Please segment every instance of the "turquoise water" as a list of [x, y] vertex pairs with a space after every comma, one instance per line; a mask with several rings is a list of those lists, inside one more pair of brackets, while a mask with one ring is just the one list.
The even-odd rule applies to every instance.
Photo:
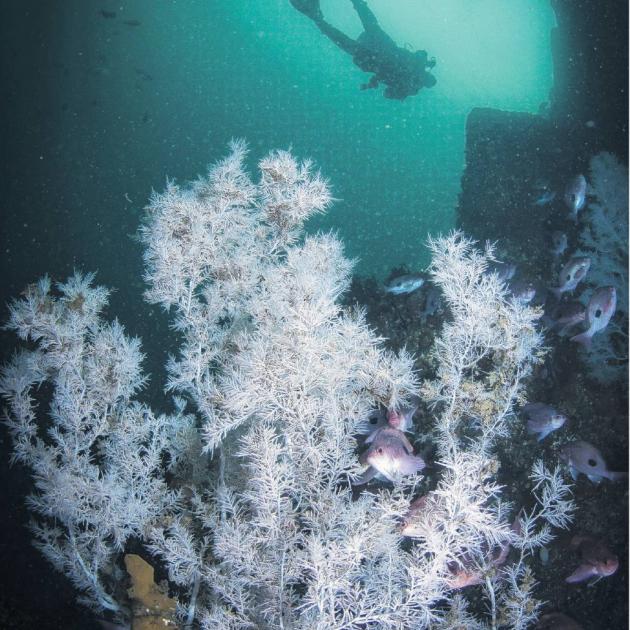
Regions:
[[[69, 238], [79, 244], [75, 256], [85, 268], [103, 268], [103, 257], [111, 258], [123, 236], [136, 230], [138, 213], [153, 186], [160, 189], [167, 175], [185, 182], [224, 153], [227, 141], [236, 135], [248, 139], [254, 160], [270, 149], [291, 147], [299, 157], [313, 157], [331, 183], [338, 201], [327, 216], [314, 219], [309, 229], [335, 229], [343, 239], [349, 256], [358, 258], [357, 273], [382, 277], [402, 262], [413, 268], [426, 264], [425, 234], [451, 228], [464, 162], [465, 117], [475, 105], [533, 112], [547, 99], [552, 80], [549, 34], [555, 17], [545, 0], [446, 0], [438, 2], [372, 0], [370, 4], [384, 29], [401, 45], [425, 49], [437, 58], [436, 86], [402, 102], [384, 99], [380, 90], [361, 91], [359, 87], [368, 77], [285, 0], [155, 2], [151, 0], [119, 3], [66, 2], [58, 4], [51, 27], [55, 35], [50, 52], [52, 149], [44, 151], [41, 160], [54, 161], [58, 189], [74, 191], [67, 202]], [[349, 2], [324, 0], [321, 5], [326, 19], [354, 37], [362, 30]], [[112, 257], [125, 259], [128, 242]], [[103, 18], [100, 9], [115, 11], [116, 18]], [[95, 225], [103, 238], [94, 240]]]

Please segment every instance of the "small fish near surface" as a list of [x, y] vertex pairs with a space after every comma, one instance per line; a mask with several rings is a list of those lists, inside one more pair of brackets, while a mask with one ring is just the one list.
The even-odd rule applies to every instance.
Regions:
[[355, 485], [366, 483], [378, 474], [393, 482], [397, 481], [403, 476], [415, 474], [425, 468], [425, 462], [421, 457], [413, 455], [413, 447], [403, 432], [392, 427], [388, 426], [376, 430], [367, 438], [366, 443], [370, 444], [369, 448], [360, 456], [360, 463], [370, 466], [359, 478]]
[[564, 199], [565, 202], [570, 211], [569, 218], [571, 218], [577, 223], [579, 211], [584, 207], [586, 199], [586, 193], [587, 183], [585, 177], [581, 174], [579, 174], [570, 181], [565, 190]]
[[553, 293], [557, 298], [561, 297], [562, 293], [573, 291], [579, 283], [587, 274], [592, 260], [588, 257], [572, 257], [562, 269], [559, 274], [558, 281], [559, 286], [551, 289]]
[[116, 12], [102, 9], [99, 12], [102, 17], [106, 19], [112, 19], [116, 18]]
[[610, 471], [603, 457], [598, 449], [590, 443], [580, 440], [568, 443], [561, 447], [559, 455], [560, 459], [568, 464], [572, 476], [574, 480], [578, 479], [580, 473], [585, 474], [592, 483], [599, 483], [604, 478], [615, 481], [627, 478], [627, 472], [620, 472]]
[[394, 278], [385, 284], [385, 292], [395, 294], [393, 295], [409, 294], [423, 286], [426, 280], [426, 275], [419, 273], [413, 273], [411, 274], [405, 274]]
[[615, 312], [616, 308], [616, 289], [613, 287], [602, 287], [597, 289], [589, 301], [586, 311], [585, 320], [588, 327], [586, 331], [574, 336], [570, 340], [580, 343], [586, 347], [590, 347], [592, 343], [592, 337], [607, 326]]
[[617, 571], [619, 564], [618, 557], [610, 551], [602, 541], [594, 537], [586, 535], [577, 535], [571, 541], [571, 547], [579, 552], [581, 557], [581, 563], [577, 569], [569, 576], [564, 580], [568, 583], [578, 583], [595, 577], [597, 582], [602, 578], [611, 576]]
[[528, 403], [523, 407], [523, 411], [527, 418], [527, 428], [530, 433], [537, 435], [537, 440], [541, 441], [552, 432], [560, 428], [565, 424], [567, 417], [552, 407], [543, 403], [537, 402], [533, 403]]

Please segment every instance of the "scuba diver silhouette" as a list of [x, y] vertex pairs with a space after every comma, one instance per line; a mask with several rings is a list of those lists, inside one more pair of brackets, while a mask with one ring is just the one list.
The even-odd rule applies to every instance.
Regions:
[[319, 0], [290, 0], [293, 7], [312, 20], [319, 30], [341, 49], [352, 56], [354, 62], [360, 69], [373, 75], [367, 83], [361, 85], [361, 89], [377, 88], [381, 82], [385, 87], [383, 94], [386, 98], [401, 100], [416, 94], [423, 87], [434, 87], [436, 78], [427, 70], [433, 68], [436, 62], [434, 58], [429, 59], [425, 50], [419, 50], [414, 52], [400, 47], [382, 30], [375, 16], [364, 0], [350, 0], [362, 24], [364, 32], [355, 40], [326, 22], [321, 11]]

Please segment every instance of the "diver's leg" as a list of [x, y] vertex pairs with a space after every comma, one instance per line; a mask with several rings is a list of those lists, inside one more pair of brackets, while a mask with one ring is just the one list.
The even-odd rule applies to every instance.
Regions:
[[290, 2], [294, 8], [313, 20], [322, 19], [323, 17], [321, 13], [320, 5], [319, 0], [290, 0]]
[[340, 48], [352, 56], [355, 55], [359, 47], [356, 41], [346, 35], [342, 32], [325, 21], [321, 12], [319, 4], [319, 0], [289, 0], [293, 7], [311, 19], [317, 26], [321, 32]]
[[380, 31], [382, 30], [374, 14], [368, 6], [365, 0], [351, 0], [353, 6], [363, 26], [364, 30], [368, 33], [375, 31]]
[[356, 54], [360, 47], [357, 42], [345, 34], [322, 19], [320, 20], [313, 20], [323, 34], [325, 35], [341, 49], [352, 56]]

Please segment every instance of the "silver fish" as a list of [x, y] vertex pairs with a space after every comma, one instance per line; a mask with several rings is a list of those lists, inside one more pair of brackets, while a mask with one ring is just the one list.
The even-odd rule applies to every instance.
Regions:
[[538, 206], [543, 206], [552, 202], [556, 197], [556, 191], [551, 187], [550, 182], [546, 179], [538, 179], [534, 185], [535, 195], [534, 204]]
[[425, 511], [433, 493], [429, 492], [428, 494], [420, 496], [410, 503], [409, 509], [403, 518], [400, 528], [400, 531], [403, 536], [414, 537], [422, 535], [422, 530], [418, 526], [417, 521], [421, 514]]
[[389, 409], [387, 413], [387, 420], [389, 425], [404, 432], [409, 431], [412, 425], [412, 418], [419, 405], [419, 397], [415, 396], [412, 396], [409, 405], [400, 407], [400, 409]]
[[514, 263], [504, 262], [495, 261], [489, 265], [488, 272], [492, 273], [496, 273], [500, 281], [505, 282], [509, 281], [513, 278], [516, 272], [516, 266]]
[[627, 473], [610, 471], [603, 457], [598, 449], [591, 444], [585, 441], [578, 440], [566, 444], [561, 448], [559, 453], [560, 459], [567, 463], [570, 469], [571, 475], [576, 481], [580, 473], [585, 474], [592, 483], [599, 483], [604, 478], [614, 481], [618, 481], [627, 477]]
[[543, 190], [536, 198], [534, 202], [535, 206], [543, 206], [548, 204], [552, 202], [556, 197], [556, 192], [552, 190]]
[[569, 339], [582, 344], [588, 348], [591, 344], [593, 335], [604, 329], [608, 324], [615, 312], [616, 308], [616, 289], [613, 287], [598, 288], [589, 301], [586, 311], [586, 315], [585, 320], [588, 327], [587, 330]]
[[514, 299], [526, 304], [532, 301], [536, 295], [536, 288], [532, 282], [522, 280], [511, 281], [508, 288], [511, 294]]
[[523, 407], [523, 411], [527, 418], [527, 427], [529, 432], [538, 435], [537, 440], [541, 441], [550, 433], [560, 428], [565, 424], [567, 417], [552, 407], [543, 403], [528, 403]]
[[599, 579], [610, 576], [616, 572], [619, 566], [618, 558], [615, 554], [611, 553], [603, 542], [593, 537], [592, 536], [574, 536], [571, 542], [571, 547], [579, 551], [581, 556], [581, 565], [569, 576], [564, 580], [568, 583], [576, 583], [584, 581], [594, 577]]
[[440, 291], [436, 286], [431, 286], [427, 292], [425, 298], [425, 302], [422, 310], [420, 313], [420, 317], [421, 321], [426, 321], [427, 318], [435, 315], [442, 307], [442, 296]]
[[369, 448], [360, 456], [360, 463], [370, 466], [359, 479], [358, 484], [365, 483], [379, 473], [391, 481], [398, 481], [402, 476], [415, 474], [425, 468], [425, 462], [421, 457], [413, 455], [413, 447], [402, 431], [388, 426], [376, 430], [367, 438], [366, 443], [370, 444]]
[[565, 232], [558, 231], [554, 231], [551, 236], [551, 245], [552, 243], [551, 252], [552, 254], [557, 257], [562, 255], [566, 250], [568, 246], [568, 238]]
[[559, 274], [558, 281], [559, 286], [550, 290], [559, 298], [562, 293], [573, 291], [581, 280], [585, 277], [590, 267], [591, 261], [590, 257], [572, 257], [562, 269]]
[[371, 410], [366, 418], [360, 427], [359, 431], [364, 434], [372, 434], [375, 430], [388, 425], [387, 420], [387, 411], [384, 407], [380, 407]]
[[570, 211], [569, 217], [577, 222], [579, 211], [584, 207], [586, 199], [586, 191], [587, 183], [585, 177], [581, 174], [579, 174], [570, 181], [565, 190], [564, 200]]
[[424, 284], [426, 279], [424, 275], [419, 273], [413, 273], [411, 274], [407, 274], [396, 277], [390, 281], [385, 286], [385, 291], [397, 295], [411, 293], [419, 288]]
[[586, 316], [586, 310], [582, 303], [575, 301], [562, 303], [553, 311], [550, 328], [555, 329], [558, 335], [562, 336], [566, 335], [571, 328], [585, 320]]
[[[460, 589], [475, 585], [482, 584], [485, 580], [483, 573], [480, 569], [477, 559], [471, 554], [465, 553], [456, 560], [448, 562], [447, 566], [451, 575], [447, 578], [450, 588], [456, 589]], [[496, 545], [488, 550], [485, 554], [487, 563], [496, 568], [501, 567], [507, 560], [510, 550], [510, 544], [507, 542], [501, 545]], [[521, 512], [519, 512], [516, 517], [511, 527], [512, 532], [519, 536], [521, 531]], [[484, 546], [488, 549], [488, 547], [482, 543], [482, 551]]]

